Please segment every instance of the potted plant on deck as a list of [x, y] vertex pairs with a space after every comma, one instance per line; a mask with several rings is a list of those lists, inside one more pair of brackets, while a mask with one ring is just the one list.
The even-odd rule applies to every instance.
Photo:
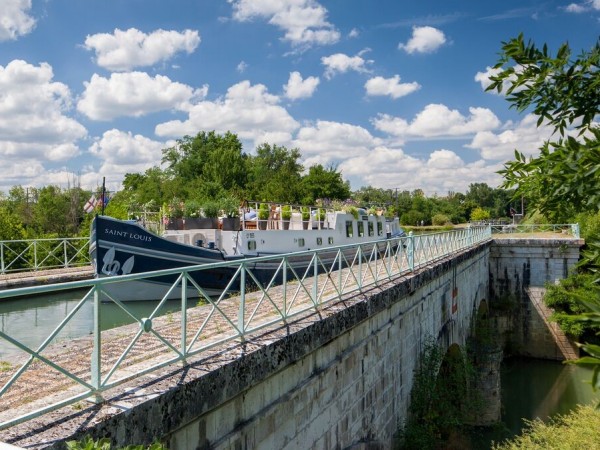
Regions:
[[230, 197], [225, 197], [220, 200], [220, 206], [224, 216], [222, 220], [222, 229], [226, 231], [235, 231], [240, 230], [240, 220], [239, 213], [240, 215], [239, 203], [237, 199], [233, 197], [229, 196]]
[[218, 216], [220, 208], [218, 202], [211, 200], [206, 200], [202, 205], [201, 209], [202, 213], [201, 228], [210, 228], [214, 229], [218, 228]]
[[289, 229], [291, 217], [292, 213], [290, 205], [283, 205], [281, 209], [282, 228], [285, 230]]
[[325, 220], [326, 216], [326, 212], [324, 208], [318, 208], [315, 212], [315, 218], [317, 227], [321, 229], [323, 228], [323, 221]]
[[265, 203], [261, 203], [259, 206], [258, 213], [258, 228], [261, 230], [266, 230], [268, 222], [270, 210], [269, 212], [269, 205]]
[[304, 205], [301, 209], [301, 213], [302, 219], [303, 229], [308, 229], [310, 218], [310, 208], [305, 206]]
[[184, 227], [184, 218], [183, 220], [184, 212], [184, 203], [177, 198], [175, 198], [170, 204], [168, 208], [169, 214], [169, 219], [165, 227], [169, 230], [182, 230]]
[[190, 199], [185, 202], [184, 209], [184, 229], [187, 230], [200, 228], [200, 203], [195, 199]]

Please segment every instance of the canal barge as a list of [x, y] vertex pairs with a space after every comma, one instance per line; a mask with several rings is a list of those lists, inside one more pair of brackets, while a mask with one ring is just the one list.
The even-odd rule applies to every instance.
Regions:
[[[252, 259], [257, 257], [320, 250], [352, 244], [375, 243], [405, 235], [397, 218], [390, 219], [381, 213], [368, 214], [365, 210], [359, 209], [353, 212], [328, 210], [321, 208], [293, 207], [277, 204], [267, 204], [268, 216], [260, 216], [255, 208], [244, 207], [232, 225], [225, 219], [212, 221], [210, 228], [200, 228], [200, 222], [191, 220], [178, 227], [168, 227], [161, 236], [149, 231], [136, 221], [116, 219], [98, 214], [91, 224], [90, 255], [95, 276], [102, 277], [142, 273], [176, 268], [242, 260], [249, 262], [252, 272], [260, 283], [272, 282], [272, 277], [279, 267], [279, 261], [262, 259], [253, 264]], [[147, 300], [161, 298], [175, 278], [171, 277], [157, 277], [113, 285], [121, 300]], [[191, 272], [192, 278], [209, 295], [219, 295], [224, 289], [235, 290], [236, 286], [230, 282], [237, 267], [218, 265], [210, 270], [198, 270]], [[301, 254], [290, 259], [290, 266], [297, 271], [306, 268], [313, 257], [310, 253]], [[336, 259], [337, 251], [332, 248], [331, 252], [323, 251], [320, 256], [322, 261]], [[288, 214], [282, 214], [287, 207]]]

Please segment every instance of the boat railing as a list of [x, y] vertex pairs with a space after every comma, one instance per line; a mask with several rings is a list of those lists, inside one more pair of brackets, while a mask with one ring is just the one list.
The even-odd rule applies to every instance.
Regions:
[[275, 230], [326, 229], [333, 228], [335, 219], [335, 209], [319, 206], [309, 206], [283, 203], [251, 201], [245, 201], [240, 209], [241, 227], [244, 230]]
[[71, 238], [54, 238], [19, 240], [0, 240], [0, 274], [23, 271], [34, 271], [50, 269], [86, 266], [90, 264], [88, 251], [89, 247], [89, 237], [75, 237]]
[[[175, 363], [186, 364], [194, 357], [205, 354], [212, 349], [230, 348], [251, 338], [259, 331], [288, 324], [292, 321], [318, 311], [325, 306], [381, 285], [420, 268], [491, 239], [491, 228], [473, 227], [438, 233], [408, 236], [324, 249], [152, 272], [1, 291], [0, 300], [81, 289], [81, 297], [54, 327], [53, 333], [28, 346], [4, 330], [0, 331], [0, 428], [5, 429], [67, 405], [74, 405], [83, 400], [103, 401], [107, 390]], [[114, 285], [158, 278], [172, 280], [152, 305], [153, 311], [141, 316], [128, 300], [113, 292], [124, 292]], [[217, 271], [230, 277], [226, 289], [217, 297], [210, 296], [195, 280], [194, 272]], [[124, 310], [133, 323], [113, 330], [101, 331], [102, 310], [108, 305]], [[90, 335], [73, 339], [68, 332], [69, 325], [91, 310], [93, 314], [93, 328]], [[263, 262], [277, 268], [270, 279], [262, 281], [256, 270]], [[297, 266], [297, 260], [310, 260], [309, 265]]]

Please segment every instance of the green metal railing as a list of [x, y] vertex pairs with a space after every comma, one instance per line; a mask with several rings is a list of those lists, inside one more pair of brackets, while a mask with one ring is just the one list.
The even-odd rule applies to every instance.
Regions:
[[46, 269], [65, 268], [84, 266], [91, 264], [88, 253], [89, 243], [89, 237], [79, 237], [77, 238], [57, 238], [22, 240], [8, 240], [0, 241], [0, 274], [24, 271], [34, 271]]
[[[291, 319], [317, 310], [322, 306], [389, 281], [433, 262], [491, 239], [491, 228], [487, 226], [391, 239], [352, 246], [334, 247], [322, 250], [240, 260], [230, 263], [211, 264], [142, 274], [120, 276], [46, 286], [0, 291], [0, 299], [52, 293], [62, 290], [85, 289], [82, 297], [39, 345], [27, 346], [4, 332], [0, 332], [0, 346], [8, 345], [22, 354], [8, 361], [0, 361], [0, 429], [5, 429], [67, 405], [75, 405], [86, 398], [101, 402], [104, 392], [116, 386], [174, 363], [185, 363], [191, 357], [219, 346], [232, 345], [245, 340], [258, 331], [288, 323]], [[120, 285], [168, 276], [175, 280], [167, 285], [155, 302], [153, 311], [144, 318], [136, 315], [125, 298], [119, 297]], [[70, 321], [74, 321], [88, 302], [93, 302], [94, 322], [92, 336], [66, 342], [61, 340], [61, 332]], [[230, 268], [231, 275], [226, 289], [217, 297], [211, 297], [193, 278], [195, 272], [216, 270]], [[100, 324], [103, 308], [112, 302], [131, 317], [135, 324], [101, 332]], [[255, 264], [270, 264], [273, 269], [273, 278], [262, 284], [255, 272]], [[169, 298], [177, 297], [177, 311], [163, 314]], [[296, 264], [301, 257], [311, 261], [301, 268]]]
[[571, 236], [574, 238], [580, 238], [580, 233], [579, 224], [507, 224], [503, 225], [491, 225], [492, 234], [502, 234], [519, 233], [523, 234], [528, 233], [558, 233]]

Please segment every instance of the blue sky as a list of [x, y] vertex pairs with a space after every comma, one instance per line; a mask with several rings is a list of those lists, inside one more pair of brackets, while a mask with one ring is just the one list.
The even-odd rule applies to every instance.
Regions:
[[530, 0], [481, 1], [313, 0], [1, 0], [0, 19], [0, 191], [7, 192], [11, 186], [74, 185], [95, 189], [105, 176], [109, 189], [119, 189], [125, 173], [140, 172], [160, 163], [162, 149], [172, 145], [176, 139], [202, 131], [233, 132], [241, 139], [247, 153], [263, 142], [300, 149], [305, 167], [315, 164], [335, 165], [354, 190], [366, 185], [403, 190], [423, 189], [427, 195], [444, 195], [449, 191], [466, 192], [470, 183], [484, 182], [495, 188], [502, 181], [496, 173], [517, 149], [533, 155], [550, 130], [535, 127], [536, 118], [515, 112], [501, 95], [483, 92], [487, 78], [500, 53], [501, 43], [521, 33], [539, 44], [547, 43], [553, 52], [567, 40], [576, 54], [591, 48], [599, 37], [600, 0], [577, 2]]

